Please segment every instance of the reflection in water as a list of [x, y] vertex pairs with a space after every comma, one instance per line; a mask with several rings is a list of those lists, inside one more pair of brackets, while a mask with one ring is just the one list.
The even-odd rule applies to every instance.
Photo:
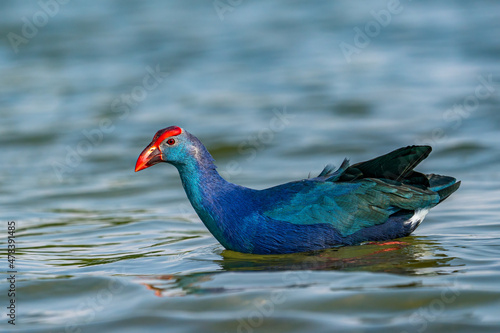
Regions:
[[[370, 242], [360, 246], [349, 246], [312, 252], [280, 255], [260, 255], [246, 254], [225, 250], [220, 255], [220, 259], [213, 261], [220, 266], [220, 270], [182, 275], [171, 274], [152, 277], [144, 277], [141, 283], [149, 289], [154, 291], [156, 296], [175, 296], [211, 294], [248, 290], [248, 288], [233, 288], [225, 286], [203, 286], [204, 282], [212, 281], [216, 274], [227, 272], [284, 272], [282, 288], [304, 288], [316, 283], [310, 278], [300, 278], [301, 272], [320, 271], [357, 271], [380, 272], [404, 275], [422, 275], [430, 273], [435, 274], [450, 274], [449, 270], [443, 268], [453, 266], [449, 263], [453, 258], [445, 255], [442, 247], [424, 237], [407, 237], [402, 240], [381, 242]], [[293, 278], [289, 272], [294, 272], [297, 278]], [[267, 287], [259, 286], [259, 290]]]

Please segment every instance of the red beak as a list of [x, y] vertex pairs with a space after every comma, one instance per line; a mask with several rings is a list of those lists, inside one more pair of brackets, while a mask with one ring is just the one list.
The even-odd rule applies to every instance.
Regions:
[[162, 154], [158, 147], [152, 142], [142, 151], [138, 158], [135, 168], [135, 172], [145, 169], [151, 166], [163, 161], [162, 156]]

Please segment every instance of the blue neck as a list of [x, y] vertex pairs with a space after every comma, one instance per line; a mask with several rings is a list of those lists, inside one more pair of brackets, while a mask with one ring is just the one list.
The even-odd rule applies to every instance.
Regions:
[[193, 207], [198, 215], [209, 230], [222, 245], [227, 245], [226, 237], [224, 237], [224, 231], [228, 229], [225, 223], [224, 212], [225, 194], [233, 190], [237, 186], [224, 180], [217, 172], [211, 156], [205, 149], [202, 155], [197, 158], [191, 156], [182, 164], [173, 165], [178, 169], [184, 189]]

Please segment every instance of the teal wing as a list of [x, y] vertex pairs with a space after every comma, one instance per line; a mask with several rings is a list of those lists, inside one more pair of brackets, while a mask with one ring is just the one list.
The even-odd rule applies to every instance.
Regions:
[[428, 146], [408, 146], [396, 150], [368, 161], [358, 163], [351, 166], [346, 159], [336, 171], [332, 166], [328, 166], [315, 178], [298, 182], [286, 184], [270, 189], [268, 194], [278, 196], [278, 200], [264, 210], [263, 215], [278, 220], [296, 224], [307, 224], [328, 223], [335, 227], [344, 237], [364, 228], [384, 223], [393, 214], [403, 210], [408, 211], [433, 207], [456, 190], [460, 184], [454, 178], [435, 175], [425, 175], [415, 171], [415, 167], [428, 156], [432, 149]]
[[[282, 184], [280, 191], [288, 194], [263, 212], [264, 215], [273, 219], [301, 225], [328, 223], [338, 230], [344, 237], [364, 228], [380, 224], [386, 222], [390, 215], [402, 210], [414, 211], [420, 208], [432, 207], [439, 202], [439, 195], [435, 192], [392, 181], [386, 181], [378, 179], [370, 178], [352, 182], [333, 182], [316, 180], [312, 179], [297, 183]], [[282, 187], [289, 185], [288, 189]]]

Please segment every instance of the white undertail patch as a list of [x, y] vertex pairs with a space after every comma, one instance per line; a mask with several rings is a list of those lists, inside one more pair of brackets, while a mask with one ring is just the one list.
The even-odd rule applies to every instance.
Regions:
[[413, 230], [418, 227], [428, 213], [430, 209], [429, 208], [426, 208], [422, 209], [418, 209], [416, 210], [414, 215], [405, 223], [410, 224]]

